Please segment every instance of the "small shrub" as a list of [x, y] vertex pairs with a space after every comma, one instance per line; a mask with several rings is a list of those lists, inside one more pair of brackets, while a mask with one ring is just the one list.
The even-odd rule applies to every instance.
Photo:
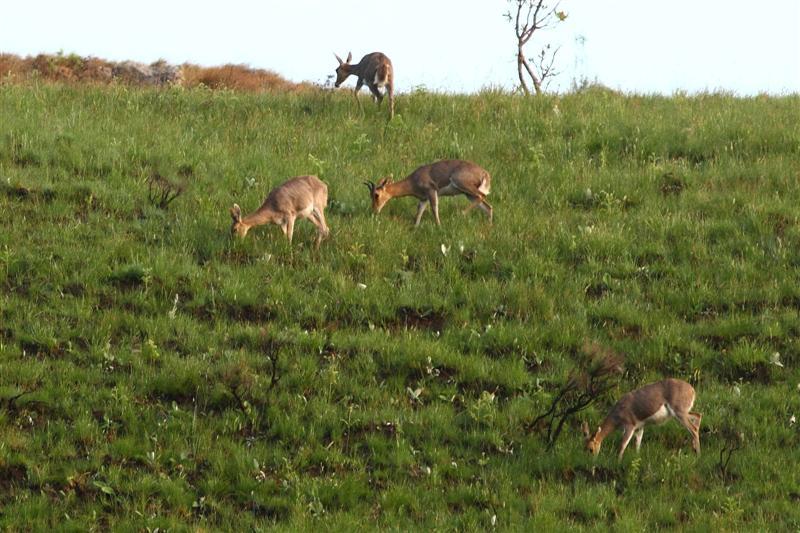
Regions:
[[616, 379], [621, 375], [623, 358], [611, 350], [594, 343], [585, 343], [582, 349], [582, 356], [578, 367], [572, 369], [566, 380], [557, 390], [554, 394], [549, 408], [532, 422], [531, 427], [544, 427], [548, 449], [553, 448], [566, 422], [576, 414], [604, 396], [616, 383]]
[[186, 191], [186, 182], [178, 183], [169, 180], [158, 173], [154, 171], [147, 180], [148, 188], [148, 198], [151, 204], [161, 209], [167, 209], [172, 202]]
[[151, 280], [151, 274], [149, 269], [137, 264], [124, 266], [114, 271], [106, 278], [107, 282], [119, 288], [127, 290], [146, 287]]

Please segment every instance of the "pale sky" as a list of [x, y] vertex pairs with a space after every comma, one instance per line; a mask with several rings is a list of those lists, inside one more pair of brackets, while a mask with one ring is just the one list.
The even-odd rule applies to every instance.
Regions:
[[[235, 63], [273, 70], [293, 81], [324, 82], [337, 65], [333, 52], [343, 57], [351, 50], [355, 60], [372, 51], [384, 51], [394, 62], [397, 91], [408, 91], [418, 87], [447, 92], [472, 92], [492, 86], [510, 89], [517, 85], [514, 30], [503, 15], [511, 6], [506, 0], [280, 0], [211, 2], [203, 0], [5, 0], [0, 11], [0, 52], [22, 55], [63, 52], [114, 60], [189, 62], [207, 66]], [[529, 44], [528, 55], [533, 56], [547, 41], [561, 46], [556, 63], [561, 73], [550, 89], [568, 89], [574, 80], [586, 78], [625, 92], [670, 94], [678, 90], [691, 92], [724, 90], [743, 95], [765, 92], [776, 94], [800, 93], [800, 0], [562, 0], [560, 9], [568, 13], [568, 19]]]

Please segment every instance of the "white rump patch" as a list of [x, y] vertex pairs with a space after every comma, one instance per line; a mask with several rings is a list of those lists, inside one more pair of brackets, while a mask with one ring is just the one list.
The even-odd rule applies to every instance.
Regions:
[[663, 404], [660, 408], [646, 419], [641, 422], [644, 423], [650, 423], [659, 424], [674, 416], [674, 412], [667, 404]]
[[382, 86], [386, 85], [386, 79], [381, 80], [379, 76], [380, 76], [379, 71], [376, 70], [373, 83], [378, 86]]
[[486, 178], [483, 178], [479, 187], [478, 186], [478, 191], [480, 192], [484, 195], [488, 195], [490, 192], [490, 184]]
[[306, 218], [310, 217], [314, 209], [314, 207], [313, 203], [310, 203], [296, 214], [302, 218]]

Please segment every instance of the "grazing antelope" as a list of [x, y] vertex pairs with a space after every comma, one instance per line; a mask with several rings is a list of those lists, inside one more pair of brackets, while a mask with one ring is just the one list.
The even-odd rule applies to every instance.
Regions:
[[582, 429], [586, 438], [585, 447], [594, 455], [598, 455], [603, 439], [619, 427], [624, 431], [617, 459], [621, 460], [628, 443], [635, 434], [636, 438], [636, 451], [640, 449], [644, 426], [650, 423], [661, 423], [674, 416], [692, 435], [694, 451], [699, 455], [700, 449], [699, 430], [702, 414], [691, 411], [695, 398], [695, 391], [689, 383], [676, 379], [667, 379], [649, 384], [622, 396], [612, 409], [595, 433], [591, 435], [587, 423], [583, 422]]
[[438, 210], [438, 196], [451, 196], [463, 194], [470, 199], [472, 203], [462, 212], [465, 214], [477, 206], [488, 214], [490, 225], [493, 217], [493, 208], [486, 200], [486, 196], [490, 193], [491, 177], [487, 170], [474, 163], [462, 160], [441, 160], [434, 163], [419, 167], [402, 181], [393, 182], [391, 177], [385, 177], [377, 183], [365, 182], [370, 191], [373, 211], [378, 214], [389, 200], [396, 197], [413, 196], [419, 200], [415, 222], [417, 227], [429, 202], [431, 206], [436, 224], [441, 225]]
[[358, 76], [354, 91], [354, 95], [360, 107], [358, 93], [364, 83], [366, 84], [378, 104], [382, 103], [383, 95], [378, 89], [385, 86], [385, 91], [389, 98], [390, 118], [393, 118], [394, 112], [393, 78], [394, 78], [392, 63], [387, 56], [379, 52], [374, 52], [364, 56], [359, 63], [354, 65], [350, 64], [352, 53], [348, 53], [347, 60], [343, 61], [338, 55], [334, 54], [340, 65], [336, 69], [336, 77], [335, 87], [339, 87], [350, 75]]
[[273, 223], [279, 225], [291, 244], [295, 220], [299, 218], [307, 218], [318, 228], [316, 244], [318, 248], [323, 239], [328, 236], [329, 230], [326, 224], [324, 213], [328, 198], [327, 186], [315, 176], [307, 175], [292, 178], [271, 191], [259, 209], [243, 218], [240, 206], [235, 203], [230, 211], [233, 222], [231, 229], [233, 236], [245, 237], [250, 228], [269, 223]]

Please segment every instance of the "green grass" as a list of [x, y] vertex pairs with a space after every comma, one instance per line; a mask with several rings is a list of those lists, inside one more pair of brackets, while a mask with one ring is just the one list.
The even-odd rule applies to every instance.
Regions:
[[[0, 435], [0, 529], [283, 529], [492, 529], [593, 529], [792, 530], [800, 528], [800, 469], [796, 468], [800, 426], [788, 422], [800, 409], [800, 97], [737, 98], [727, 95], [624, 96], [598, 89], [557, 97], [524, 98], [492, 92], [467, 97], [416, 92], [399, 96], [395, 121], [366, 103], [363, 116], [347, 94], [247, 95], [225, 92], [0, 85]], [[647, 430], [641, 455], [632, 451], [617, 465], [611, 437], [596, 462], [584, 454], [576, 419], [551, 453], [528, 425], [540, 413], [588, 340], [626, 354], [626, 371], [615, 395], [667, 375], [691, 380], [698, 391], [697, 410], [704, 413], [701, 458], [692, 456], [687, 433], [675, 423]], [[491, 228], [478, 210], [462, 218], [463, 197], [441, 200], [442, 227], [434, 226], [430, 212], [414, 230], [415, 201], [399, 198], [373, 217], [363, 181], [392, 173], [398, 179], [424, 163], [449, 156], [474, 160], [492, 172], [495, 223]], [[229, 238], [231, 204], [253, 211], [273, 185], [312, 172], [329, 184], [331, 238], [315, 251], [313, 225], [299, 222], [292, 250], [275, 226], [255, 229], [240, 243]], [[162, 211], [148, 201], [148, 178], [154, 173], [188, 184], [186, 192]], [[718, 464], [726, 427], [743, 431], [744, 443], [722, 477]], [[600, 421], [609, 400], [584, 414], [592, 424]]]

